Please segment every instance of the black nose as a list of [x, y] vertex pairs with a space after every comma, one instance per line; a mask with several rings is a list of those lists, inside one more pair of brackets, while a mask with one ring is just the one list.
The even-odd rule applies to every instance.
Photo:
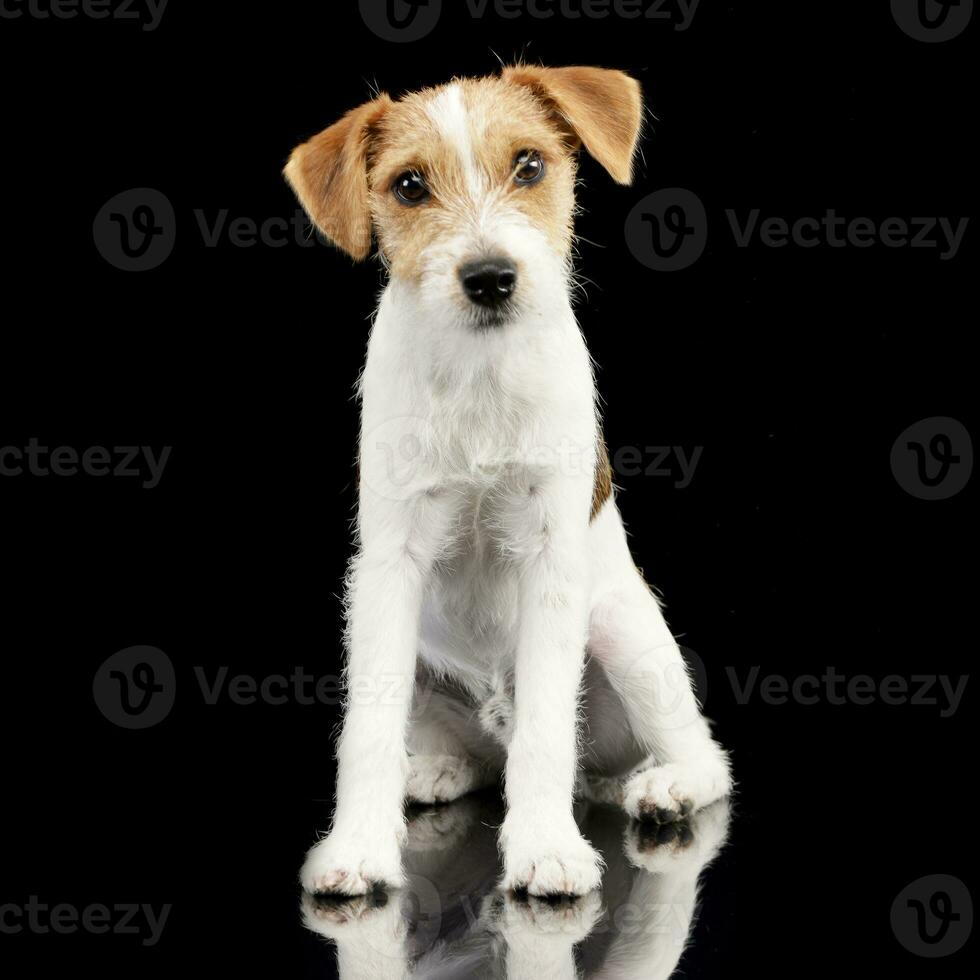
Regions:
[[459, 270], [459, 275], [467, 296], [475, 303], [489, 307], [499, 306], [512, 294], [516, 286], [517, 272], [512, 262], [503, 258], [495, 257], [466, 263]]

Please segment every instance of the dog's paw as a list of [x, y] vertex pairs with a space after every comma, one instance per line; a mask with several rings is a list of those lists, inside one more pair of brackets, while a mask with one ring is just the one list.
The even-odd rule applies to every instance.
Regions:
[[651, 767], [636, 773], [625, 781], [623, 804], [626, 811], [632, 818], [667, 823], [678, 820], [730, 794], [732, 787], [730, 771], [724, 759], [720, 758], [697, 764], [675, 763]]
[[529, 895], [541, 897], [562, 895], [583, 896], [599, 887], [603, 863], [601, 857], [581, 836], [573, 822], [570, 828], [559, 832], [552, 830], [532, 830], [526, 827], [516, 831], [509, 828], [506, 819], [501, 836], [504, 854], [504, 876], [501, 884], [505, 890], [513, 892], [527, 891]]
[[334, 832], [311, 848], [300, 873], [301, 886], [307, 893], [349, 896], [365, 895], [377, 888], [398, 888], [404, 883], [397, 832], [351, 837]]
[[410, 800], [427, 804], [453, 802], [480, 785], [480, 769], [473, 761], [464, 758], [450, 755], [414, 755], [409, 758], [410, 771], [406, 787], [406, 795]]
[[635, 819], [652, 820], [658, 823], [669, 823], [683, 818], [697, 810], [729, 795], [732, 788], [731, 774], [723, 758], [697, 764], [675, 763], [644, 769], [625, 781], [623, 805], [627, 813]]
[[694, 799], [672, 765], [649, 768], [635, 774], [625, 782], [623, 797], [623, 806], [628, 814], [635, 819], [652, 821], [662, 824], [675, 822], [690, 814], [695, 808]]

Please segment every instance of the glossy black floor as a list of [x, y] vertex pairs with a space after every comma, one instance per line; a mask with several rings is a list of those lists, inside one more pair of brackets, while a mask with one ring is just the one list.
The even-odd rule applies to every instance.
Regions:
[[495, 887], [500, 872], [494, 827], [503, 818], [497, 797], [467, 797], [448, 806], [410, 810], [406, 863], [408, 883], [402, 891], [343, 902], [304, 896], [302, 922], [312, 934], [330, 941], [330, 947], [308, 942], [309, 976], [341, 976], [348, 980], [408, 976], [422, 978], [669, 977], [680, 964], [687, 975], [709, 975], [719, 968], [718, 959], [733, 936], [734, 908], [726, 889], [732, 871], [724, 848], [729, 828], [731, 804], [724, 800], [679, 823], [660, 825], [630, 821], [616, 808], [582, 805], [577, 816], [582, 830], [603, 855], [606, 865], [602, 890], [580, 899], [547, 900], [501, 892]]
[[[700, 2], [691, 20], [572, 17], [513, 17], [444, 0], [440, 25], [415, 43], [390, 43], [367, 26], [358, 3], [170, 1], [158, 22], [42, 15], [56, 0], [0, 0], [0, 78], [4, 89], [0, 434], [0, 968], [5, 977], [335, 977], [337, 946], [349, 959], [348, 980], [375, 954], [375, 977], [436, 974], [438, 960], [467, 957], [464, 975], [571, 976], [662, 977], [675, 963], [682, 977], [963, 977], [975, 877], [973, 789], [975, 602], [975, 477], [946, 500], [921, 499], [909, 443], [948, 457], [932, 435], [901, 435], [921, 419], [954, 419], [975, 436], [975, 228], [968, 222], [955, 255], [891, 244], [739, 245], [725, 212], [787, 219], [934, 217], [956, 226], [976, 203], [971, 46], [978, 23], [946, 42], [925, 42], [885, 3]], [[412, 889], [348, 910], [304, 906], [296, 876], [306, 850], [329, 825], [341, 647], [341, 585], [350, 548], [357, 414], [351, 397], [382, 272], [294, 234], [248, 243], [248, 222], [291, 221], [297, 206], [279, 173], [291, 148], [365, 98], [372, 82], [395, 94], [459, 74], [482, 74], [521, 52], [547, 63], [619, 66], [640, 78], [651, 113], [635, 186], [617, 188], [588, 157], [582, 161], [580, 270], [592, 283], [577, 312], [598, 369], [605, 428], [636, 561], [664, 596], [669, 621], [696, 666], [702, 701], [734, 763], [738, 795], [670, 840], [628, 826], [618, 813], [580, 807], [579, 818], [610, 864], [602, 896], [556, 909], [495, 894], [493, 831], [502, 816], [493, 796], [413, 816]], [[630, 254], [623, 223], [642, 197], [671, 186], [698, 194], [711, 226], [704, 254], [686, 270], [654, 272]], [[127, 273], [108, 262], [92, 229], [108, 201], [139, 187], [164, 194], [177, 222], [173, 253], [156, 268]], [[48, 447], [150, 447], [163, 476], [105, 478], [4, 472], [32, 442]], [[136, 730], [120, 699], [127, 676], [132, 709], [143, 690], [162, 714]], [[951, 480], [968, 473], [973, 451], [957, 440]]]

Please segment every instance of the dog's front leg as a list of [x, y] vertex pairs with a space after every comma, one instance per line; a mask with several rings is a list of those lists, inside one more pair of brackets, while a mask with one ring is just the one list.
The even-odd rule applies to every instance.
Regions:
[[506, 772], [507, 815], [500, 833], [505, 865], [504, 888], [516, 890], [526, 888], [531, 895], [585, 894], [599, 886], [601, 859], [582, 837], [573, 818], [573, 796], [577, 758], [577, 710], [586, 639], [587, 603], [586, 534], [588, 507], [576, 506], [575, 491], [556, 479], [551, 487], [535, 486], [528, 500], [527, 548], [521, 560], [519, 595], [520, 626], [516, 653], [513, 731], [508, 749]]
[[444, 541], [450, 509], [446, 501], [426, 492], [402, 501], [389, 501], [367, 490], [361, 496], [361, 551], [354, 561], [349, 582], [347, 700], [343, 729], [338, 748], [337, 803], [331, 833], [310, 850], [300, 878], [306, 891], [354, 895], [367, 893], [374, 885], [396, 887], [403, 882], [400, 847], [405, 835], [403, 805], [408, 768], [406, 745], [407, 724], [412, 705], [421, 607], [427, 577]]

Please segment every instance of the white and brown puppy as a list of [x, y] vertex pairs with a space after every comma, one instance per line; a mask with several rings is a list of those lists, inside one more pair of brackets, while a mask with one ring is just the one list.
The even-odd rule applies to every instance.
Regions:
[[452, 799], [504, 776], [508, 811], [501, 829], [505, 887], [542, 894], [585, 894], [599, 885], [601, 862], [576, 825], [571, 808], [579, 770], [632, 815], [671, 820], [730, 792], [728, 758], [712, 738], [656, 599], [631, 560], [602, 442], [591, 363], [570, 299], [576, 154], [582, 146], [620, 183], [629, 183], [642, 117], [641, 87], [624, 73], [596, 68], [515, 66], [494, 77], [458, 80], [395, 100], [380, 94], [295, 150], [284, 173], [317, 227], [355, 260], [368, 256], [374, 231], [388, 278], [370, 335], [360, 390], [362, 409], [357, 553], [351, 565], [348, 593], [348, 700], [339, 746], [337, 799], [332, 831], [309, 852], [300, 880], [309, 892], [363, 893], [373, 886], [400, 884], [405, 795], [426, 802]]

